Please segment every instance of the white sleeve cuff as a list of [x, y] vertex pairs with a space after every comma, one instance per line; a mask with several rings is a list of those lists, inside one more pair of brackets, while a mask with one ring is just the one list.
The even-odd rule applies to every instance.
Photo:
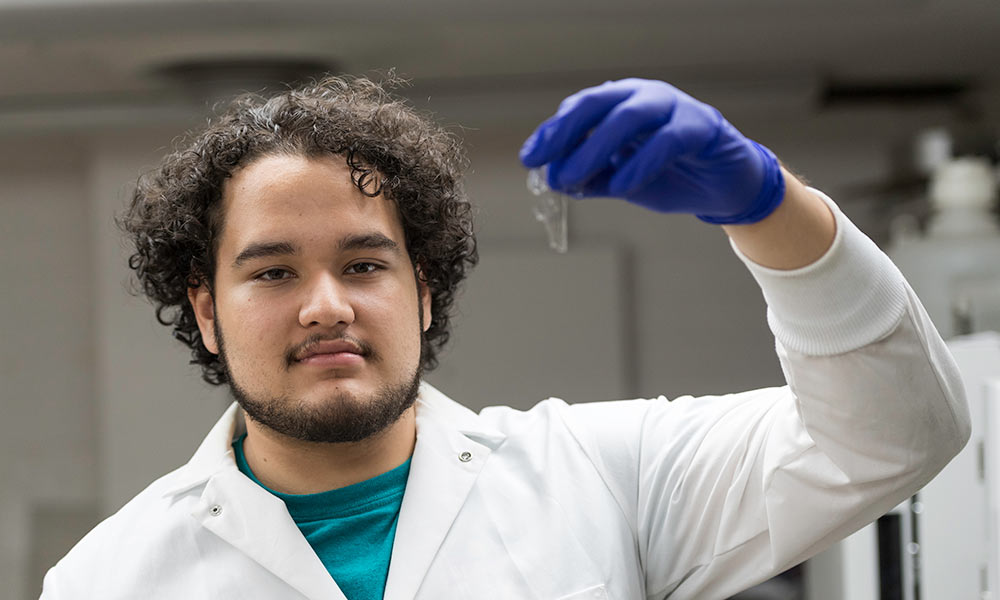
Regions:
[[768, 323], [777, 341], [787, 349], [808, 355], [823, 356], [839, 354], [859, 348], [885, 337], [895, 329], [905, 311], [906, 302], [905, 281], [901, 273], [886, 255], [844, 215], [832, 200], [817, 190], [809, 189], [828, 204], [836, 219], [836, 234], [832, 245], [824, 255], [812, 264], [793, 270], [778, 270], [762, 266], [752, 261], [733, 244], [734, 251], [747, 266], [760, 287], [768, 306]]

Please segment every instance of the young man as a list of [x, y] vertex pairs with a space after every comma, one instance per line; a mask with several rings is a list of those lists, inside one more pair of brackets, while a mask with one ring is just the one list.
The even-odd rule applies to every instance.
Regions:
[[245, 98], [140, 183], [123, 222], [137, 249], [130, 262], [162, 321], [189, 347], [209, 383], [229, 385], [236, 400], [186, 466], [158, 480], [81, 541], [46, 577], [43, 598], [696, 598], [721, 599], [801, 561], [883, 513], [926, 483], [961, 449], [969, 434], [968, 416], [955, 366], [916, 298], [889, 260], [828, 200], [790, 176], [767, 149], [745, 138], [714, 110], [662, 82], [626, 79], [572, 95], [525, 143], [520, 158], [529, 168], [547, 164], [550, 186], [587, 195], [616, 196], [662, 212], [687, 212], [721, 225], [763, 289], [788, 386], [721, 397], [642, 400], [572, 405], [549, 399], [526, 413], [498, 406], [476, 415], [420, 381], [447, 339], [455, 290], [477, 258], [468, 205], [461, 190], [461, 154], [453, 139], [367, 80], [333, 78], [267, 99]]

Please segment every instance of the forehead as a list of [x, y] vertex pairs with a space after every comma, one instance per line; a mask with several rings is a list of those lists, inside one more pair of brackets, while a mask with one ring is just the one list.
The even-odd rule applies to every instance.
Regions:
[[274, 155], [260, 158], [239, 169], [225, 182], [222, 195], [223, 223], [219, 247], [220, 253], [237, 252], [246, 244], [263, 241], [289, 240], [301, 244], [325, 241], [363, 231], [381, 233], [403, 246], [403, 229], [395, 204], [382, 195], [369, 197], [361, 193], [352, 180], [350, 171], [344, 159], [338, 156], [306, 157], [298, 155]]

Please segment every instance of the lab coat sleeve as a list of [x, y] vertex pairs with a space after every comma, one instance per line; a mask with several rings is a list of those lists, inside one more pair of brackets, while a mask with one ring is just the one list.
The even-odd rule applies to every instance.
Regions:
[[756, 265], [736, 250], [762, 288], [787, 386], [724, 396], [631, 402], [616, 416], [612, 403], [572, 406], [566, 421], [614, 493], [634, 533], [649, 598], [722, 599], [795, 565], [880, 516], [923, 486], [963, 447], [971, 433], [968, 412], [956, 366], [915, 295], [891, 261], [824, 196], [836, 215], [837, 233], [833, 246], [817, 263], [794, 271], [777, 271]]

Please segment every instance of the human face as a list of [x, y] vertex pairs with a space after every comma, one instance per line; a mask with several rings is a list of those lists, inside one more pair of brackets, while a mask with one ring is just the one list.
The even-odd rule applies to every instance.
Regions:
[[213, 294], [204, 286], [189, 292], [206, 348], [223, 357], [235, 395], [251, 419], [282, 434], [310, 441], [359, 441], [389, 427], [412, 403], [419, 377], [421, 334], [430, 322], [430, 296], [426, 286], [418, 281], [406, 249], [402, 227], [395, 205], [383, 196], [368, 198], [352, 183], [349, 170], [341, 157], [308, 158], [296, 155], [265, 156], [236, 171], [226, 183], [222, 195], [223, 223], [218, 243]]

